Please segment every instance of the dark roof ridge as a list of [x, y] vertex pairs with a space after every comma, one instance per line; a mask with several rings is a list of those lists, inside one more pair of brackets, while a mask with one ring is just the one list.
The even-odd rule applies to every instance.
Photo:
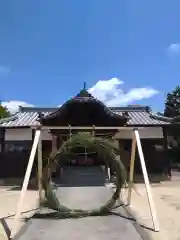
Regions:
[[57, 110], [58, 109], [60, 108], [58, 107], [27, 107], [19, 106], [19, 112], [53, 112]]
[[127, 105], [129, 106], [114, 107], [110, 107], [111, 110], [116, 111], [144, 111], [151, 112], [151, 108], [148, 106], [134, 105]]
[[121, 116], [115, 112], [110, 108], [106, 105], [105, 104], [105, 103], [96, 98], [95, 98], [91, 95], [88, 96], [90, 97], [82, 97], [81, 95], [81, 91], [80, 94], [78, 94], [75, 98], [71, 98], [65, 102], [65, 103], [55, 110], [51, 112], [52, 113], [46, 115], [41, 118], [44, 119], [49, 119], [54, 117], [55, 116], [60, 114], [60, 113], [67, 105], [68, 104], [72, 102], [79, 101], [77, 102], [83, 101], [81, 102], [86, 101], [95, 101], [96, 103], [101, 105], [101, 107], [103, 107], [106, 112], [112, 116], [120, 118], [124, 118], [124, 121], [126, 118], [126, 122], [128, 118], [125, 116]]
[[[106, 106], [112, 111], [145, 111], [150, 112], [151, 110], [152, 109], [148, 106], [131, 105], [127, 105], [129, 106], [114, 107], [110, 107]], [[29, 107], [19, 106], [19, 112], [53, 112], [57, 111], [60, 107]]]

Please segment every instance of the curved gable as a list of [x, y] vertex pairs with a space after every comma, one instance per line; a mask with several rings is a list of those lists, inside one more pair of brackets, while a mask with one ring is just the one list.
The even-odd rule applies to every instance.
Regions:
[[40, 122], [41, 120], [42, 125], [55, 126], [65, 126], [69, 125], [74, 126], [93, 126], [91, 125], [100, 126], [123, 126], [127, 123], [127, 118], [124, 116], [115, 113], [111, 110], [104, 104], [102, 102], [95, 98], [90, 94], [89, 94], [87, 90], [82, 90], [77, 96], [69, 100], [65, 103], [56, 111], [46, 116], [42, 116]]

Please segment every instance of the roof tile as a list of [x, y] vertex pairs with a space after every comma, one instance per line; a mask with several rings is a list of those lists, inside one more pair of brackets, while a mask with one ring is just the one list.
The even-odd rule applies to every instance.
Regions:
[[[148, 107], [138, 106], [129, 106], [127, 107], [123, 107], [109, 108], [115, 113], [121, 115], [125, 112], [128, 112], [129, 118], [128, 122], [127, 123], [129, 126], [136, 125], [136, 126], [141, 125], [164, 125], [171, 124], [167, 121], [163, 121], [152, 117]], [[58, 109], [56, 108], [31, 108], [21, 107], [19, 112], [12, 118], [10, 118], [1, 122], [0, 125], [2, 127], [29, 127], [33, 125], [36, 125], [38, 120], [39, 112], [41, 112], [45, 115], [47, 115]]]

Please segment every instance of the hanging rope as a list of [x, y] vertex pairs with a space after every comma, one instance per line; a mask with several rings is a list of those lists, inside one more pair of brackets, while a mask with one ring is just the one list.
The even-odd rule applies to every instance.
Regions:
[[87, 162], [87, 150], [85, 146], [85, 162]]
[[92, 130], [92, 136], [95, 137], [95, 125], [93, 125]]
[[71, 139], [72, 135], [71, 129], [71, 125], [68, 125], [69, 129], [69, 139]]

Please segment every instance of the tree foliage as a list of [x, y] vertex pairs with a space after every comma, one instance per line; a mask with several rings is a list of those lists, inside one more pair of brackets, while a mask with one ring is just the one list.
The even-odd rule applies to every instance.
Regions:
[[164, 115], [168, 117], [175, 117], [180, 115], [180, 86], [177, 86], [172, 92], [167, 94], [166, 103], [165, 101], [165, 106]]
[[1, 102], [0, 104], [0, 119], [5, 118], [10, 116], [10, 113], [7, 108], [1, 105]]
[[[176, 118], [175, 122], [173, 123], [179, 122], [180, 116], [180, 86], [176, 86], [174, 90], [170, 93], [168, 93], [166, 98], [164, 114], [166, 117], [175, 118]], [[178, 125], [174, 124], [168, 130], [168, 134], [174, 138], [172, 139], [174, 139], [172, 143], [168, 143], [170, 144], [172, 148], [171, 155], [173, 162], [179, 162], [180, 160], [179, 155], [180, 157], [180, 129]]]
[[[164, 114], [167, 118], [168, 117], [176, 119], [174, 122], [178, 121], [179, 123], [180, 111], [180, 86], [176, 86], [176, 87], [172, 92], [167, 94], [167, 98], [166, 98]], [[179, 126], [175, 125], [173, 126], [172, 126], [170, 130], [170, 134], [179, 142], [180, 138], [180, 131]]]

